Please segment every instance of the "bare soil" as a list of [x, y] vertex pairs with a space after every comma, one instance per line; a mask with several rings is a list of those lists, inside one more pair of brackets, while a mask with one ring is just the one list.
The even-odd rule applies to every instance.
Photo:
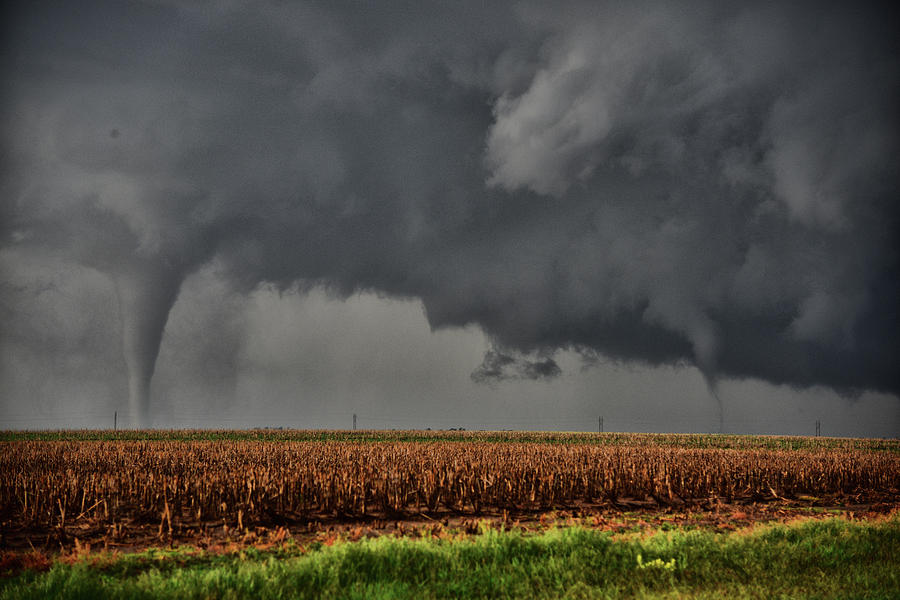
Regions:
[[534, 533], [554, 527], [579, 526], [625, 534], [671, 529], [697, 528], [731, 531], [762, 523], [783, 522], [801, 518], [822, 518], [839, 515], [856, 519], [867, 519], [900, 510], [900, 498], [892, 494], [868, 495], [864, 497], [820, 498], [811, 497], [734, 500], [708, 498], [675, 505], [660, 505], [654, 499], [619, 498], [614, 502], [583, 504], [551, 510], [483, 510], [478, 513], [413, 513], [346, 518], [339, 515], [313, 515], [301, 520], [281, 518], [269, 522], [227, 523], [211, 521], [167, 523], [164, 518], [142, 521], [131, 519], [109, 525], [80, 520], [63, 528], [29, 528], [11, 521], [0, 522], [0, 573], [7, 576], [25, 568], [48, 568], [53, 559], [103, 552], [134, 552], [152, 548], [192, 547], [202, 551], [220, 553], [238, 551], [249, 547], [268, 549], [291, 543], [303, 547], [318, 543], [329, 545], [338, 540], [356, 540], [381, 536], [436, 537], [461, 537], [478, 534], [486, 529], [511, 530]]

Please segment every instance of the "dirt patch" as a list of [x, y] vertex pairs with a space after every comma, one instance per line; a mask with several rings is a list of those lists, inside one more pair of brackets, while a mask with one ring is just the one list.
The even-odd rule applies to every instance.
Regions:
[[614, 502], [578, 505], [552, 510], [489, 510], [467, 514], [445, 512], [384, 515], [348, 518], [337, 515], [313, 515], [303, 520], [243, 523], [238, 526], [213, 521], [168, 523], [165, 519], [142, 522], [132, 519], [106, 526], [84, 521], [53, 529], [30, 528], [8, 522], [3, 523], [0, 541], [0, 573], [7, 577], [24, 569], [44, 570], [55, 560], [88, 556], [101, 552], [132, 552], [161, 547], [174, 548], [188, 546], [207, 552], [228, 553], [251, 547], [264, 550], [292, 543], [302, 548], [315, 543], [329, 545], [339, 540], [357, 540], [382, 536], [431, 537], [462, 537], [478, 534], [488, 529], [536, 533], [555, 527], [580, 526], [624, 535], [663, 530], [699, 528], [727, 532], [758, 524], [789, 521], [799, 518], [822, 518], [839, 515], [863, 519], [884, 515], [900, 509], [897, 497], [868, 498], [863, 503], [854, 498], [831, 499], [807, 497], [794, 499], [774, 498], [764, 501], [729, 501], [719, 498], [708, 498], [678, 505], [661, 506], [652, 499], [619, 498]]

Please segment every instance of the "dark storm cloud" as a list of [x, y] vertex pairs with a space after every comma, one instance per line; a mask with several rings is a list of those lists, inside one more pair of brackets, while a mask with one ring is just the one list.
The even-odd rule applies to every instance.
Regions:
[[[898, 391], [897, 163], [898, 54], [891, 16], [874, 5], [660, 4], [446, 4], [234, 3], [209, 5], [113, 2], [27, 5], [14, 15], [4, 95], [3, 245], [17, 252], [63, 255], [108, 274], [117, 285], [133, 398], [144, 396], [169, 311], [186, 276], [215, 258], [238, 291], [259, 286], [323, 285], [340, 294], [363, 290], [422, 299], [432, 328], [478, 324], [500, 348], [546, 356], [559, 347], [652, 364], [692, 361], [709, 377], [757, 377], [778, 383]], [[520, 376], [547, 377], [558, 371], [550, 358], [536, 364], [508, 355]], [[472, 377], [504, 372], [503, 352], [486, 358]]]
[[511, 379], [527, 379], [531, 380], [550, 379], [561, 375], [561, 370], [557, 363], [550, 357], [546, 357], [536, 360], [529, 360], [523, 357], [517, 357], [494, 349], [486, 352], [482, 364], [472, 372], [471, 379], [478, 383], [488, 383]]

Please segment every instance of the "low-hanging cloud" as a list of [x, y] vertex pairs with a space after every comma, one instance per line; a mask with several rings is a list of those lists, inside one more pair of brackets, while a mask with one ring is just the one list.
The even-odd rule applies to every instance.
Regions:
[[[214, 259], [234, 291], [321, 284], [338, 295], [361, 290], [422, 299], [431, 328], [479, 325], [504, 353], [489, 354], [472, 378], [549, 377], [559, 373], [549, 354], [565, 347], [648, 364], [692, 362], [712, 381], [719, 377], [752, 377], [794, 385], [900, 392], [896, 363], [898, 334], [897, 155], [898, 58], [896, 37], [880, 8], [839, 5], [777, 6], [722, 3], [653, 4], [573, 3], [551, 9], [539, 3], [348, 7], [327, 3], [184, 6], [161, 3], [98, 2], [24, 7], [11, 15], [3, 110], [4, 177], [0, 232], [5, 270], [24, 271], [24, 256], [53, 256], [107, 274], [117, 289], [124, 351], [136, 413], [143, 409], [168, 314], [186, 277]], [[23, 294], [3, 286], [4, 330], [18, 316]]]
[[505, 380], [516, 379], [536, 380], [551, 379], [559, 376], [562, 372], [557, 363], [550, 357], [546, 357], [530, 360], [524, 357], [512, 355], [492, 348], [486, 352], [482, 363], [471, 373], [471, 379], [478, 383], [493, 383]]

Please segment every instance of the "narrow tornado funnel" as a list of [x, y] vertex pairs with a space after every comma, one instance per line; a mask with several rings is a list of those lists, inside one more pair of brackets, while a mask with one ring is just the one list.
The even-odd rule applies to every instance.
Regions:
[[725, 433], [724, 424], [724, 406], [718, 391], [718, 386], [716, 380], [707, 380], [707, 385], [710, 393], [716, 401], [717, 412], [718, 416], [718, 433], [721, 434]]
[[132, 426], [136, 428], [143, 428], [151, 425], [150, 408], [150, 386], [163, 334], [170, 310], [176, 300], [183, 277], [183, 270], [173, 266], [163, 259], [155, 260], [142, 260], [115, 274], [114, 278], [118, 295], [122, 327], [123, 354], [127, 369], [129, 384], [129, 410]]
[[689, 335], [693, 346], [695, 363], [703, 376], [709, 392], [715, 401], [716, 405], [719, 435], [724, 433], [724, 406], [718, 390], [718, 378], [717, 367], [720, 338], [716, 330], [715, 324], [705, 318], [698, 320]]

